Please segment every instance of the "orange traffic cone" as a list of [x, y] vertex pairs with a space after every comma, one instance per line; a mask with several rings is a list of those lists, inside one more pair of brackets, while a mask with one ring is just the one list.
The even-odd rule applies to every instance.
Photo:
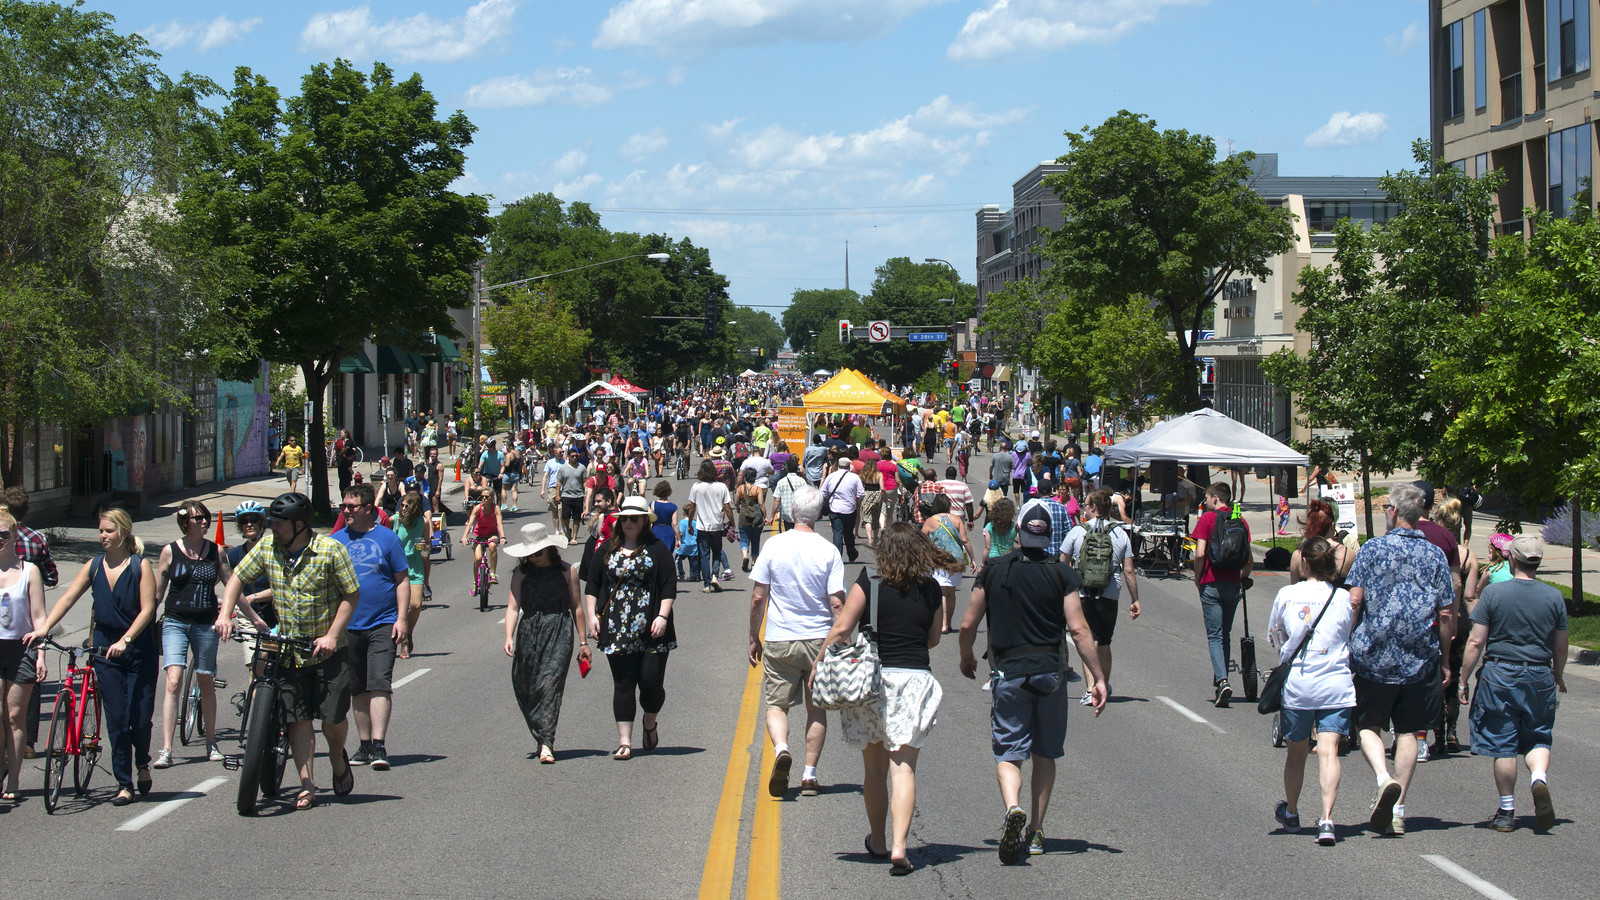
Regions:
[[461, 480], [461, 462], [459, 458], [456, 460], [455, 471], [455, 481], [459, 483]]
[[225, 531], [221, 516], [219, 515], [217, 521], [217, 527], [216, 531], [215, 542], [220, 549], [227, 549], [227, 545], [225, 541]]

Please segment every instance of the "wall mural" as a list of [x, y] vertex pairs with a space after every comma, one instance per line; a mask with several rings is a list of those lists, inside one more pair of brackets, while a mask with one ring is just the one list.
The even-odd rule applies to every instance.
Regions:
[[216, 438], [218, 442], [215, 479], [224, 480], [266, 474], [268, 470], [267, 432], [270, 407], [270, 396], [267, 389], [268, 367], [263, 361], [258, 375], [253, 381], [245, 382], [218, 380], [216, 409], [217, 421]]

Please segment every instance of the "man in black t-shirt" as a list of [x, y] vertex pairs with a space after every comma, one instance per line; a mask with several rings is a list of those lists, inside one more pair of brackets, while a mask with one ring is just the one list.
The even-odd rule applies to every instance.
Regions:
[[[1107, 687], [1080, 603], [1078, 573], [1048, 552], [1053, 524], [1047, 510], [1035, 504], [1024, 512], [1018, 524], [1018, 549], [989, 561], [978, 575], [959, 634], [961, 674], [974, 679], [977, 665], [974, 646], [978, 625], [987, 618], [993, 711], [991, 718], [992, 744], [1006, 816], [998, 853], [1002, 864], [1012, 865], [1044, 852], [1043, 824], [1055, 778], [1056, 760], [1063, 756], [1068, 704], [1062, 643], [1069, 632], [1092, 679], [1089, 691], [1096, 717], [1104, 709]], [[1032, 757], [1032, 816], [1019, 806], [1023, 762]]]

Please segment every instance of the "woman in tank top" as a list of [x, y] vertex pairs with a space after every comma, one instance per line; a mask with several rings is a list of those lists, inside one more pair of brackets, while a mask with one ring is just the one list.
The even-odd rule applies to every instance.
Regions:
[[201, 708], [206, 728], [207, 758], [215, 763], [224, 760], [215, 738], [216, 708], [214, 679], [217, 669], [218, 636], [213, 627], [218, 617], [220, 592], [232, 572], [226, 559], [205, 535], [212, 519], [205, 505], [197, 501], [185, 501], [176, 514], [183, 537], [163, 548], [156, 569], [156, 595], [166, 598], [161, 633], [165, 687], [162, 706], [163, 716], [162, 747], [153, 764], [156, 769], [173, 766], [171, 748], [179, 713], [179, 698], [191, 649], [195, 657], [195, 676], [200, 689]]
[[40, 571], [32, 563], [18, 558], [15, 551], [17, 523], [7, 510], [0, 508], [0, 747], [4, 748], [7, 764], [5, 787], [0, 793], [0, 801], [15, 802], [18, 797], [28, 700], [38, 680], [47, 677], [44, 650], [25, 648], [22, 637], [33, 630], [34, 623], [45, 619], [44, 588]]

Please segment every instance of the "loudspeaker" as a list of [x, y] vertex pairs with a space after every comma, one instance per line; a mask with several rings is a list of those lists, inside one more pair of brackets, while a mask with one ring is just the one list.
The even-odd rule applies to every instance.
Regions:
[[1149, 479], [1150, 489], [1156, 493], [1162, 495], [1178, 491], [1178, 462], [1171, 460], [1155, 460], [1149, 465]]
[[1297, 467], [1280, 467], [1275, 469], [1274, 482], [1274, 493], [1292, 499], [1297, 499], [1299, 483], [1298, 477], [1299, 473]]

